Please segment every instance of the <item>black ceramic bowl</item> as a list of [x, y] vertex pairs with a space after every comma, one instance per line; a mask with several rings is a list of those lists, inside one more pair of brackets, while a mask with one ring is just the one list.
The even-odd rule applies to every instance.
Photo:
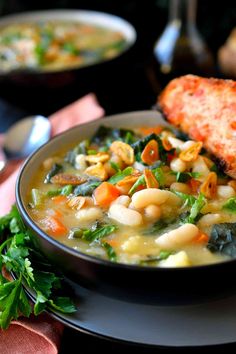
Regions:
[[[33, 22], [55, 20], [81, 22], [93, 25], [106, 27], [105, 28], [118, 31], [123, 34], [127, 44], [121, 52], [113, 58], [83, 66], [76, 66], [68, 68], [61, 68], [57, 70], [33, 69], [22, 69], [5, 72], [0, 70], [0, 95], [11, 102], [26, 110], [37, 111], [43, 114], [49, 114], [81, 96], [89, 92], [96, 92], [103, 90], [105, 84], [109, 85], [111, 78], [115, 82], [115, 76], [117, 72], [125, 71], [125, 67], [130, 57], [132, 57], [137, 35], [133, 26], [125, 20], [119, 17], [109, 14], [100, 12], [83, 10], [64, 10], [51, 10], [22, 13], [7, 16], [0, 18], [0, 27], [16, 23]], [[50, 112], [47, 108], [50, 107]]]
[[25, 222], [32, 231], [36, 244], [51, 262], [68, 277], [76, 280], [79, 284], [94, 288], [98, 291], [117, 297], [136, 302], [149, 303], [165, 303], [170, 301], [175, 304], [206, 300], [210, 297], [219, 297], [235, 290], [236, 260], [211, 265], [177, 268], [167, 268], [145, 267], [115, 263], [87, 255], [68, 247], [49, 236], [38, 227], [28, 214], [26, 204], [28, 189], [31, 181], [44, 159], [57, 152], [63, 145], [74, 144], [87, 137], [91, 137], [101, 123], [111, 127], [133, 127], [143, 125], [151, 126], [157, 124], [169, 125], [163, 119], [160, 113], [146, 111], [121, 114], [81, 125], [71, 129], [56, 137], [43, 146], [27, 159], [19, 175], [16, 187], [16, 195], [17, 207]]

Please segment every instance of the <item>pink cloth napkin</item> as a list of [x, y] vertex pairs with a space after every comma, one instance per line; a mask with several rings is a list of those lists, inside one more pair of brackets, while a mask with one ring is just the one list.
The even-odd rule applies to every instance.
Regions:
[[[0, 331], [0, 354], [54, 354], [58, 353], [58, 348], [63, 329], [62, 325], [45, 314], [36, 317], [32, 316], [29, 319], [25, 318], [13, 322], [7, 331]], [[100, 118], [104, 115], [104, 111], [99, 105], [94, 94], [90, 94], [53, 114], [50, 118], [52, 129], [52, 136], [62, 132], [76, 125], [96, 119]], [[0, 192], [1, 198], [0, 209], [0, 215], [6, 214], [10, 209], [15, 200], [15, 184], [21, 163], [21, 161], [16, 161], [9, 164], [0, 179]], [[4, 138], [4, 136], [0, 136], [0, 145]]]

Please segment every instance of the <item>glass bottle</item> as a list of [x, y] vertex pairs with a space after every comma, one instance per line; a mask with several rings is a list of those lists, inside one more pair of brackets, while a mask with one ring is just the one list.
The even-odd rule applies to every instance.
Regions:
[[[214, 74], [214, 66], [213, 57], [205, 42], [199, 32], [196, 25], [197, 0], [170, 0], [169, 5], [169, 20], [164, 30], [154, 46], [154, 73], [152, 72], [161, 89], [173, 78], [186, 74], [194, 74], [202, 76], [210, 76]], [[153, 81], [154, 77], [150, 79]]]

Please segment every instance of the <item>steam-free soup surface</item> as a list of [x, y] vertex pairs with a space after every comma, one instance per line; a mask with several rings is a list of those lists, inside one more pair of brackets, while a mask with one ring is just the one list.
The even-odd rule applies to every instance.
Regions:
[[28, 198], [28, 212], [41, 229], [57, 240], [83, 253], [116, 262], [161, 267], [182, 267], [220, 262], [234, 257], [234, 245], [236, 234], [236, 183], [219, 170], [213, 160], [202, 148], [202, 144], [180, 137], [180, 133], [163, 127], [141, 127], [135, 130], [115, 129], [100, 127], [93, 139], [81, 141], [69, 151], [61, 151], [45, 160], [35, 175]]
[[87, 24], [82, 22], [62, 21], [46, 21], [33, 23], [28, 23], [12, 24], [0, 27], [0, 71], [8, 71], [18, 69], [32, 69], [55, 70], [73, 67], [79, 67], [88, 65], [115, 57], [127, 47], [127, 42], [122, 33], [104, 27]]

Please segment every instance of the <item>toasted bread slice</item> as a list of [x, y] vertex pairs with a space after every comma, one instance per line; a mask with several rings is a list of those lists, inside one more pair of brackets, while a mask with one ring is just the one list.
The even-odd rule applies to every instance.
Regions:
[[216, 79], [212, 78], [209, 79], [191, 75], [186, 75], [171, 81], [160, 95], [158, 102], [162, 110], [168, 121], [189, 135], [192, 139], [203, 142], [203, 146], [210, 152], [218, 158], [225, 172], [232, 177], [236, 179], [236, 82], [229, 80]]

